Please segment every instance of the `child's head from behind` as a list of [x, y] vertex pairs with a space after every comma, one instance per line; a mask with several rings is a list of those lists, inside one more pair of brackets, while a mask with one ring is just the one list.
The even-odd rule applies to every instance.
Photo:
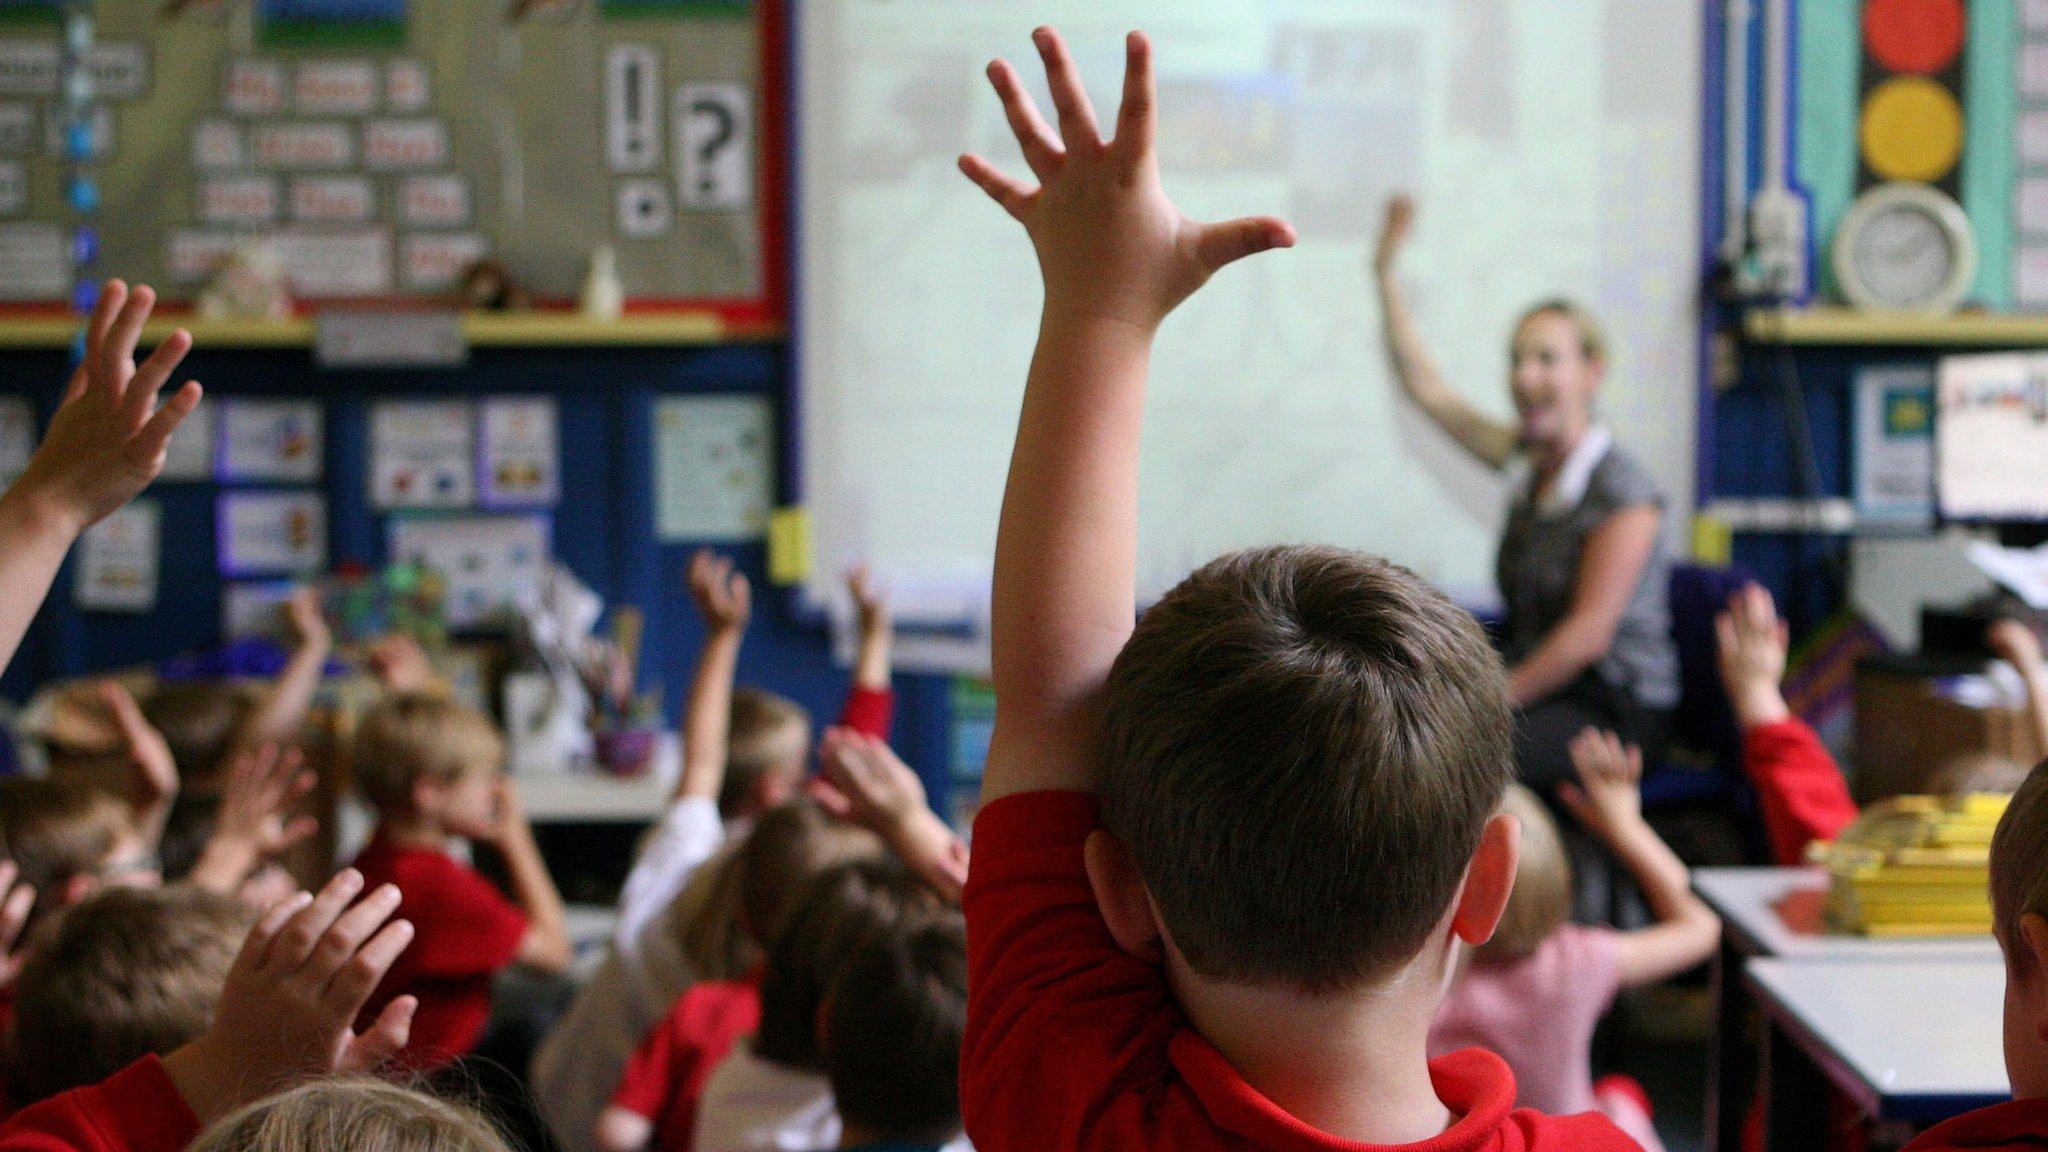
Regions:
[[2019, 785], [1997, 827], [1990, 853], [1990, 890], [1994, 927], [2006, 964], [2004, 1031], [2005, 1058], [2015, 1099], [2048, 1098], [2048, 761], [2043, 762]]
[[777, 938], [813, 880], [828, 869], [853, 859], [876, 856], [883, 850], [873, 833], [833, 818], [808, 798], [788, 802], [764, 813], [738, 847], [700, 871], [679, 899], [689, 904], [681, 925], [683, 951], [707, 978], [735, 978], [760, 964], [770, 943]]
[[753, 815], [789, 800], [802, 782], [810, 752], [811, 718], [802, 707], [782, 696], [756, 688], [742, 687], [734, 691], [730, 712], [728, 766], [719, 797], [720, 813], [728, 818]]
[[1572, 870], [1557, 825], [1543, 802], [1523, 785], [1511, 783], [1500, 810], [1515, 817], [1520, 828], [1520, 843], [1513, 887], [1493, 938], [1476, 950], [1476, 958], [1487, 961], [1512, 961], [1530, 956], [1569, 919], [1572, 906]]
[[232, 685], [218, 682], [182, 682], [162, 684], [141, 704], [145, 719], [165, 737], [180, 771], [181, 778], [189, 784], [216, 781], [231, 743], [250, 711], [246, 696]]
[[507, 1143], [487, 1119], [472, 1108], [376, 1079], [343, 1077], [314, 1081], [256, 1102], [216, 1122], [192, 1145], [188, 1152], [328, 1152], [344, 1148], [352, 1152], [508, 1152]]
[[403, 816], [428, 818], [451, 834], [475, 837], [487, 835], [495, 817], [497, 781], [505, 760], [505, 740], [490, 720], [473, 708], [421, 693], [389, 697], [366, 712], [356, 732], [353, 759], [356, 784], [368, 802], [384, 817]]
[[912, 912], [929, 911], [937, 905], [936, 897], [893, 857], [853, 861], [833, 867], [812, 881], [768, 953], [761, 984], [761, 1021], [755, 1044], [755, 1054], [782, 1065], [817, 1072], [825, 1071], [818, 1033], [822, 1009], [833, 985], [850, 957]]
[[1511, 774], [1510, 715], [1502, 666], [1476, 621], [1404, 569], [1354, 552], [1321, 547], [1279, 547], [1228, 554], [1197, 571], [1145, 613], [1114, 664], [1105, 690], [1101, 801], [1105, 830], [1119, 843], [1091, 841], [1088, 866], [1106, 919], [1124, 948], [1184, 960], [1190, 975], [1218, 983], [1280, 985], [1311, 993], [1340, 991], [1381, 980], [1409, 963], [1450, 919], [1460, 935], [1484, 940], [1512, 870], [1513, 835], [1505, 820], [1488, 829]]
[[961, 1129], [958, 1075], [966, 1013], [965, 928], [957, 912], [908, 917], [894, 930], [884, 932], [850, 958], [831, 991], [824, 1029], [825, 1058], [838, 1112], [850, 1135], [871, 1143], [938, 1144], [950, 1141]]
[[0, 856], [11, 860], [20, 868], [21, 880], [37, 889], [37, 915], [75, 903], [103, 884], [153, 886], [162, 880], [129, 806], [107, 792], [71, 779], [14, 777], [0, 781]]
[[234, 900], [192, 888], [134, 889], [106, 888], [66, 911], [24, 967], [17, 984], [17, 1011], [7, 1084], [20, 1105], [107, 1078], [146, 1054], [164, 1055], [206, 1032], [228, 971], [255, 917]]

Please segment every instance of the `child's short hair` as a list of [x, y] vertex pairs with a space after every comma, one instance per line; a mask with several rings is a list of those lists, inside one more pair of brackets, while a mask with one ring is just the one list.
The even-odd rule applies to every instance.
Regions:
[[809, 751], [812, 718], [804, 708], [783, 696], [754, 687], [739, 687], [733, 694], [730, 712], [727, 771], [719, 795], [720, 812], [729, 818], [742, 813], [761, 778], [777, 771], [801, 775]]
[[189, 783], [216, 779], [232, 743], [251, 711], [247, 696], [233, 685], [214, 681], [162, 683], [141, 705], [145, 719], [165, 737], [183, 779]]
[[73, 876], [97, 874], [112, 856], [123, 837], [138, 834], [132, 809], [112, 794], [78, 781], [59, 778], [0, 778], [0, 858], [10, 859], [19, 867], [21, 880], [37, 889], [40, 904]]
[[893, 857], [848, 862], [831, 869], [811, 882], [786, 927], [770, 947], [761, 982], [761, 1018], [754, 1049], [757, 1055], [783, 1065], [821, 1073], [826, 1070], [818, 1041], [819, 1016], [832, 986], [851, 956], [910, 912], [935, 908], [937, 897]]
[[493, 771], [504, 765], [506, 743], [495, 725], [478, 710], [447, 700], [417, 693], [389, 697], [368, 710], [361, 720], [354, 739], [353, 763], [355, 783], [368, 802], [381, 812], [402, 812], [412, 809], [414, 785], [422, 780], [448, 784], [473, 772]]
[[810, 883], [825, 870], [849, 860], [881, 854], [881, 842], [871, 832], [832, 818], [811, 800], [800, 798], [764, 813], [739, 845], [701, 870], [678, 899], [690, 902], [681, 926], [681, 948], [705, 977], [734, 979], [761, 964], [767, 945], [778, 937]]
[[1573, 900], [1573, 873], [1558, 827], [1544, 803], [1523, 785], [1510, 784], [1500, 810], [1515, 817], [1521, 826], [1520, 850], [1511, 894], [1492, 939], [1475, 951], [1478, 958], [1489, 960], [1515, 960], [1531, 955], [1569, 919]]
[[164, 1055], [206, 1032], [229, 969], [255, 918], [235, 900], [197, 889], [109, 887], [65, 911], [28, 960], [17, 982], [16, 1013], [7, 1082], [17, 1106], [105, 1079], [146, 1054]]
[[1289, 984], [1313, 992], [1379, 978], [1414, 955], [1445, 914], [1511, 775], [1511, 719], [1502, 664], [1475, 620], [1405, 569], [1363, 554], [1327, 547], [1287, 546], [1227, 554], [1195, 572], [1144, 614], [1110, 671], [1104, 698], [1105, 755], [1099, 793], [1105, 828], [1128, 846], [1172, 940], [1195, 971], [1212, 979]]
[[474, 1108], [365, 1076], [316, 1080], [256, 1102], [216, 1122], [191, 1145], [187, 1152], [329, 1152], [343, 1148], [353, 1152], [509, 1152], [503, 1136]]
[[2028, 912], [2048, 916], [2048, 761], [2043, 761], [2030, 772], [2012, 797], [1997, 826], [1990, 849], [1989, 886], [1994, 925], [2008, 958], [2031, 953], [2020, 932], [2019, 922]]
[[966, 1014], [965, 926], [957, 912], [909, 918], [898, 930], [884, 932], [853, 956], [834, 985], [826, 1015], [824, 1043], [828, 1074], [842, 1121], [888, 1140], [937, 1144], [951, 1140], [961, 1129], [958, 1076]]

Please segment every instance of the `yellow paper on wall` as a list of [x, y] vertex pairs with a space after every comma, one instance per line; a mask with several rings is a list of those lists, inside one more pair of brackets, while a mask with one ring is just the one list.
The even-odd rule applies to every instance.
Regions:
[[1695, 563], [1711, 567], [1724, 568], [1732, 564], [1733, 546], [1733, 529], [1726, 521], [1710, 514], [1702, 513], [1694, 516], [1692, 524], [1692, 552]]
[[798, 584], [808, 579], [813, 571], [811, 524], [807, 508], [799, 505], [775, 510], [770, 517], [768, 537], [769, 549], [768, 565], [771, 584], [782, 586]]

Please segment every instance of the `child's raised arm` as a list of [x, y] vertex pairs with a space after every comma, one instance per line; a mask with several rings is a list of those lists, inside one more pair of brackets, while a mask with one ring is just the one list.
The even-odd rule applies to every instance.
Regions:
[[113, 717], [123, 745], [123, 751], [137, 775], [130, 798], [138, 830], [151, 852], [155, 852], [161, 841], [172, 806], [180, 790], [181, 782], [176, 760], [164, 736], [145, 717], [131, 693], [116, 680], [100, 681], [96, 691]]
[[133, 354], [155, 300], [153, 290], [141, 285], [132, 292], [118, 279], [106, 283], [87, 328], [87, 350], [41, 443], [22, 475], [0, 497], [0, 622], [0, 671], [10, 663], [70, 546], [84, 529], [133, 498], [161, 472], [170, 435], [201, 399], [200, 385], [189, 381], [158, 407], [156, 397], [192, 345], [190, 334], [178, 329], [138, 369]]
[[729, 760], [729, 725], [737, 661], [751, 609], [750, 585], [745, 574], [735, 571], [733, 561], [706, 550], [695, 553], [688, 574], [689, 590], [706, 627], [706, 639], [701, 650], [686, 709], [683, 737], [683, 765], [674, 798], [703, 797], [715, 800], [720, 794]]
[[828, 729], [819, 753], [824, 776], [830, 787], [828, 808], [876, 833], [919, 877], [950, 902], [959, 902], [966, 882], [968, 848], [931, 809], [920, 778], [885, 743], [849, 728]]
[[1294, 241], [1292, 228], [1272, 217], [1199, 225], [1180, 214], [1161, 188], [1153, 139], [1157, 114], [1149, 44], [1140, 32], [1129, 35], [1123, 97], [1113, 140], [1104, 141], [1073, 60], [1056, 32], [1042, 27], [1035, 32], [1060, 125], [1055, 137], [1007, 62], [993, 62], [988, 72], [1038, 188], [1007, 176], [979, 156], [962, 156], [961, 169], [1025, 227], [1036, 251], [1045, 289], [1040, 335], [1031, 366], [1000, 519], [993, 591], [993, 673], [999, 708], [983, 789], [985, 800], [1028, 790], [1092, 788], [1099, 690], [1134, 624], [1138, 450], [1151, 343], [1160, 321], [1223, 265]]
[[1559, 797], [1586, 829], [1604, 841], [1634, 876], [1657, 922], [1653, 926], [1622, 934], [1619, 956], [1619, 982], [1625, 988], [1660, 981], [1701, 963], [1714, 952], [1720, 933], [1720, 919], [1691, 890], [1687, 868], [1642, 817], [1640, 795], [1641, 753], [1612, 734], [1588, 728], [1573, 741], [1570, 752], [1581, 783], [1561, 785]]
[[553, 975], [566, 972], [574, 960], [573, 945], [568, 933], [565, 907], [540, 851], [515, 781], [506, 776], [498, 781], [496, 826], [490, 839], [502, 857], [514, 898], [529, 920], [515, 959], [520, 963]]
[[302, 755], [295, 749], [267, 743], [235, 749], [229, 756], [226, 784], [214, 829], [186, 880], [221, 895], [236, 895], [248, 879], [266, 864], [317, 831], [317, 821], [311, 816], [288, 818], [285, 814], [317, 784], [315, 774], [305, 768]]
[[296, 589], [285, 610], [297, 642], [284, 669], [265, 692], [252, 715], [237, 735], [236, 743], [239, 748], [249, 748], [269, 743], [297, 743], [333, 646], [332, 632], [325, 618], [317, 590], [307, 585]]

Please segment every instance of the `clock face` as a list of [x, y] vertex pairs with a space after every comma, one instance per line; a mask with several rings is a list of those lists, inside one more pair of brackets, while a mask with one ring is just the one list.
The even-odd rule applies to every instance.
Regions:
[[1923, 308], [1941, 297], [1955, 271], [1960, 256], [1950, 235], [1936, 218], [1917, 204], [1893, 203], [1868, 217], [1853, 237], [1849, 255], [1856, 275], [1868, 293], [1884, 306], [1901, 309]]

